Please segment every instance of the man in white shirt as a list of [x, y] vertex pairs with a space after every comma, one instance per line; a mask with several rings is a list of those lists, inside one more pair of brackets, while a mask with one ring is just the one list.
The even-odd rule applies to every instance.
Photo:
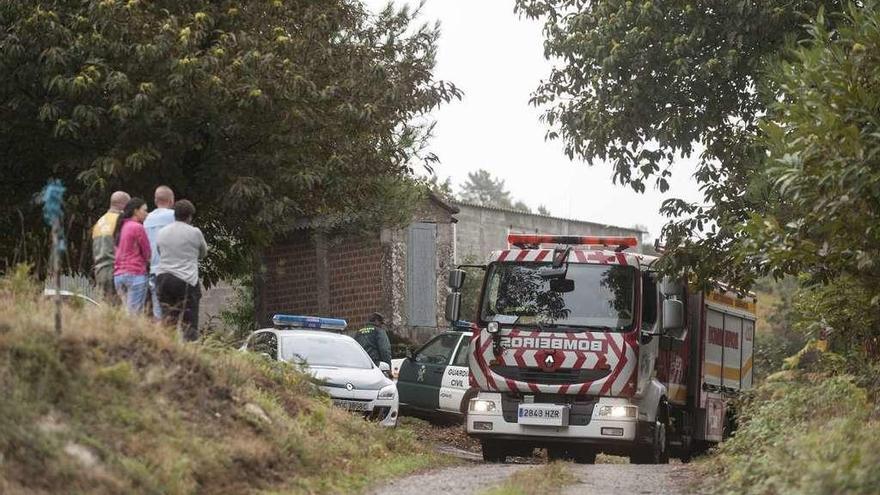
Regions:
[[195, 211], [193, 204], [187, 200], [179, 200], [174, 205], [174, 222], [160, 230], [157, 237], [157, 246], [160, 257], [157, 269], [156, 284], [164, 322], [178, 326], [185, 341], [193, 341], [199, 338], [198, 321], [199, 301], [201, 296], [198, 269], [199, 259], [207, 255], [207, 245], [202, 232], [191, 224]]
[[149, 213], [144, 222], [144, 226], [151, 248], [152, 254], [150, 264], [149, 285], [152, 302], [152, 308], [154, 319], [158, 321], [162, 318], [161, 308], [156, 287], [157, 270], [160, 259], [157, 247], [158, 232], [164, 227], [174, 222], [174, 192], [167, 186], [162, 185], [156, 188], [154, 195], [155, 209]]

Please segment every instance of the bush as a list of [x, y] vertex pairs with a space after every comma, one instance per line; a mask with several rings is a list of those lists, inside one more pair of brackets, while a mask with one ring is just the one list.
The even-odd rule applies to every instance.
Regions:
[[722, 479], [711, 478], [705, 483], [708, 492], [721, 494], [765, 494], [770, 493], [825, 494], [836, 493], [873, 494], [880, 485], [880, 440], [880, 421], [866, 391], [857, 385], [853, 376], [832, 376], [822, 373], [790, 372], [787, 380], [771, 379], [742, 400], [739, 417], [740, 425], [734, 437], [719, 448], [718, 454], [701, 467], [707, 471], [720, 473]]

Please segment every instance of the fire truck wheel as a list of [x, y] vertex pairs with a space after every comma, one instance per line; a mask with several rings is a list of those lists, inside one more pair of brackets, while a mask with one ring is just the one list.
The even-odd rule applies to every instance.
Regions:
[[658, 412], [654, 427], [654, 432], [653, 442], [648, 446], [644, 446], [644, 449], [630, 455], [630, 462], [633, 464], [665, 464], [669, 463], [669, 455], [666, 435], [669, 422], [668, 405], [664, 400], [658, 408]]
[[489, 440], [481, 440], [481, 445], [482, 455], [484, 462], [495, 463], [502, 463], [506, 462], [507, 455], [506, 453], [504, 444], [498, 441]]
[[571, 456], [575, 463], [580, 464], [595, 464], [596, 461], [597, 453], [595, 449], [587, 446], [578, 446], [570, 450]]
[[553, 447], [547, 447], [547, 454], [548, 460], [553, 461], [568, 460], [568, 453], [567, 449], [561, 446], [555, 446]]

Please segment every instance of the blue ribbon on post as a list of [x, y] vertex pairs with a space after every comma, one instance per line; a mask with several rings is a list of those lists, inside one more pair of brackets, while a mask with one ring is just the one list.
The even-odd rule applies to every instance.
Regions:
[[41, 202], [43, 206], [43, 219], [50, 228], [57, 227], [57, 232], [58, 238], [54, 248], [56, 256], [66, 251], [66, 242], [64, 236], [64, 232], [61, 228], [63, 216], [63, 197], [66, 189], [60, 180], [55, 179], [51, 179], [44, 188], [41, 194]]

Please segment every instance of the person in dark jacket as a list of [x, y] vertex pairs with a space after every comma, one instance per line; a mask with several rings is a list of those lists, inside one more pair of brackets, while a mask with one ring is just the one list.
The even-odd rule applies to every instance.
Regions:
[[374, 313], [369, 317], [367, 325], [356, 332], [354, 338], [364, 349], [377, 366], [382, 362], [386, 362], [390, 367], [391, 361], [391, 348], [389, 339], [386, 330], [383, 328], [384, 324], [384, 316], [380, 313]]

